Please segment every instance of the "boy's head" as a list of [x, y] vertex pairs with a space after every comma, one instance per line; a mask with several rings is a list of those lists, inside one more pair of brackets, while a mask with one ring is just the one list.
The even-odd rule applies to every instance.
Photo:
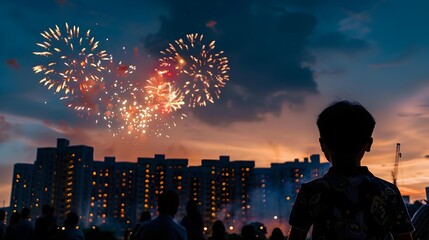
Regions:
[[179, 205], [179, 195], [177, 191], [173, 190], [165, 190], [158, 198], [158, 210], [160, 214], [168, 214], [172, 216], [174, 216], [177, 212]]
[[371, 114], [362, 106], [359, 103], [346, 101], [341, 101], [334, 103], [321, 112], [318, 118], [317, 123], [320, 135], [320, 143], [328, 148], [331, 152], [342, 155], [356, 154], [364, 150], [368, 143], [372, 143], [372, 139], [371, 136], [375, 125], [375, 121]]

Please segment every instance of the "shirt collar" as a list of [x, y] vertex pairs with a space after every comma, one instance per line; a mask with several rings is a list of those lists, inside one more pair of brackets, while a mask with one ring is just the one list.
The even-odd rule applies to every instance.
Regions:
[[368, 175], [372, 176], [372, 174], [366, 166], [352, 167], [336, 167], [332, 166], [331, 168], [330, 166], [328, 173], [332, 174], [341, 175], [348, 175], [346, 176], [352, 175], [350, 176], [357, 175]]

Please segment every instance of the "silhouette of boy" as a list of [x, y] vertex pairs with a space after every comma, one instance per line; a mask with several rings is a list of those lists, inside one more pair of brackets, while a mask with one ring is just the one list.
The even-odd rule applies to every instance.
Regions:
[[179, 196], [177, 191], [171, 190], [166, 190], [159, 196], [158, 201], [158, 209], [159, 215], [155, 219], [148, 221], [144, 222], [137, 231], [136, 236], [136, 240], [187, 240], [187, 233], [184, 227], [174, 221], [174, 216], [177, 212], [179, 205]]
[[375, 121], [369, 112], [359, 104], [345, 101], [335, 103], [322, 111], [318, 118], [317, 123], [320, 135], [319, 141], [322, 150], [326, 158], [332, 165], [327, 174], [320, 178], [301, 185], [301, 187], [291, 213], [289, 222], [292, 227], [289, 236], [288, 240], [304, 240], [311, 226], [313, 226], [312, 239], [321, 239], [332, 240], [341, 239], [356, 240], [360, 239], [373, 240], [383, 240], [387, 239], [404, 240], [412, 239], [411, 234], [413, 227], [408, 213], [399, 191], [396, 186], [373, 175], [366, 166], [361, 166], [361, 161], [365, 153], [370, 151], [373, 140], [371, 136], [375, 125]]

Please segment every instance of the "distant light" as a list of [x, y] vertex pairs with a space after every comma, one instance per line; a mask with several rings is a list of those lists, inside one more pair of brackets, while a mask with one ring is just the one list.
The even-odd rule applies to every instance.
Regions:
[[208, 228], [206, 227], [204, 227], [204, 231], [207, 231]]
[[232, 231], [234, 228], [235, 227], [231, 226], [228, 228]]
[[106, 38], [106, 41], [110, 40], [108, 39], [110, 38]]
[[125, 47], [123, 47], [123, 50], [125, 50]]
[[278, 219], [278, 216], [274, 216], [274, 219]]

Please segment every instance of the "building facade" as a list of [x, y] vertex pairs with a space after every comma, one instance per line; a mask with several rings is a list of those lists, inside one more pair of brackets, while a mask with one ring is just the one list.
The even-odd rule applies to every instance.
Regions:
[[31, 190], [33, 186], [33, 180], [34, 164], [29, 164], [18, 163], [14, 165], [14, 170], [12, 182], [11, 198], [10, 203], [10, 209], [14, 210], [21, 209], [25, 207], [29, 208], [31, 207], [32, 197], [33, 191]]
[[231, 161], [229, 156], [221, 156], [217, 159], [203, 159], [200, 166], [188, 166], [188, 159], [167, 158], [162, 154], [156, 154], [152, 157], [138, 158], [136, 162], [116, 161], [116, 157], [105, 157], [103, 161], [93, 161], [93, 147], [80, 145], [71, 147], [67, 139], [57, 139], [57, 147], [38, 148], [35, 164], [15, 164], [11, 201], [11, 211], [18, 211], [25, 206], [32, 209], [34, 219], [39, 216], [41, 207], [46, 204], [54, 206], [56, 210], [57, 221], [61, 224], [66, 212], [75, 211], [80, 217], [80, 226], [100, 226], [120, 232], [133, 227], [141, 213], [146, 210], [154, 217], [157, 213], [157, 197], [166, 189], [174, 189], [178, 191], [181, 201], [180, 207], [176, 217], [179, 221], [186, 213], [186, 203], [190, 200], [196, 201], [208, 229], [215, 220], [222, 220], [229, 229], [234, 229], [248, 222], [274, 218], [281, 222], [286, 222], [292, 205], [301, 184], [324, 174], [329, 167], [329, 163], [320, 163], [319, 155], [313, 155], [301, 162], [297, 159], [291, 162], [273, 163], [270, 168], [255, 168], [255, 161], [239, 160]]

